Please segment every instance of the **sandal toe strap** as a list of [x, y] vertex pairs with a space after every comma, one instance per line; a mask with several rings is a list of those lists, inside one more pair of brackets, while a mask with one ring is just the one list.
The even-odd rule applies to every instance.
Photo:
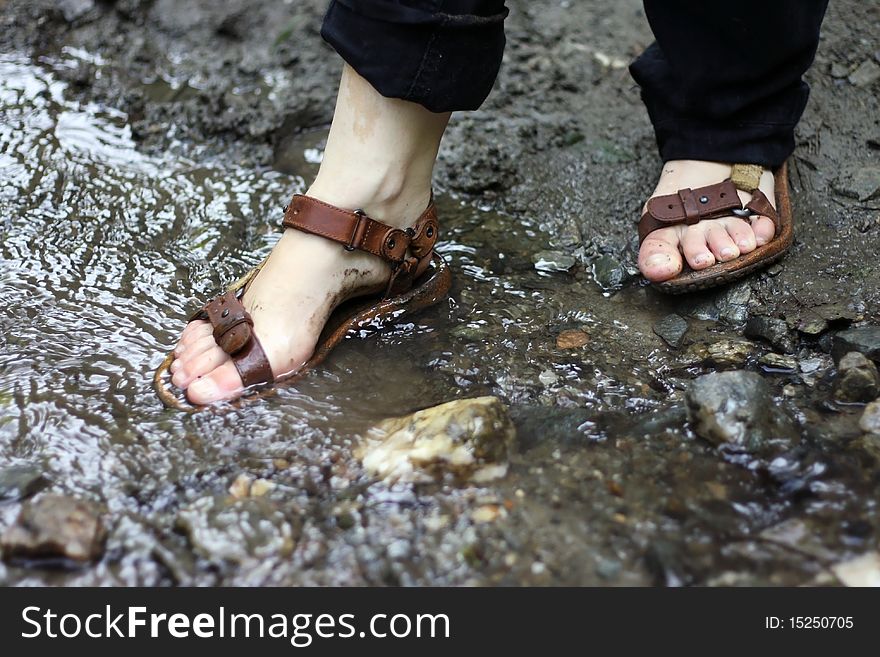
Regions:
[[274, 378], [268, 359], [253, 329], [253, 321], [235, 292], [231, 291], [217, 297], [205, 305], [193, 318], [208, 320], [213, 328], [213, 336], [218, 346], [231, 356], [234, 364], [240, 375], [245, 387], [259, 383], [272, 382]]
[[[736, 168], [744, 165], [735, 165], [734, 172], [737, 177], [736, 181], [729, 178], [721, 182], [695, 189], [685, 188], [673, 194], [654, 197], [648, 201], [646, 211], [638, 222], [639, 245], [653, 232], [664, 227], [681, 224], [691, 225], [703, 220], [719, 218], [733, 214], [745, 218], [755, 214], [769, 217], [774, 222], [778, 234], [780, 225], [778, 214], [764, 193], [756, 186], [743, 190], [752, 193], [752, 199], [743, 207], [736, 191], [750, 185], [755, 177], [753, 171], [748, 171], [747, 186], [743, 179], [743, 172]], [[760, 167], [756, 167], [758, 171], [757, 179], [760, 177]]]

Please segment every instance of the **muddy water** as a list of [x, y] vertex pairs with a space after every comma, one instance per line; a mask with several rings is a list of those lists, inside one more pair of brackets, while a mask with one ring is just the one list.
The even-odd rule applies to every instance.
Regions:
[[[537, 218], [501, 216], [490, 208], [440, 194], [445, 238], [439, 249], [453, 265], [457, 281], [449, 301], [381, 334], [347, 341], [322, 369], [272, 398], [222, 413], [188, 416], [161, 408], [149, 380], [192, 308], [266, 255], [276, 237], [281, 205], [316, 169], [324, 132], [304, 133], [275, 171], [203, 155], [202, 144], [168, 138], [167, 152], [147, 155], [133, 142], [128, 116], [116, 109], [75, 99], [60, 73], [86, 60], [100, 70], [101, 58], [70, 48], [53, 57], [1, 56], [0, 66], [0, 216], [3, 220], [0, 388], [0, 468], [18, 464], [44, 472], [46, 488], [101, 504], [111, 532], [100, 562], [80, 569], [52, 570], [30, 562], [0, 566], [0, 581], [9, 584], [489, 584], [800, 583], [816, 581], [827, 565], [875, 545], [876, 512], [869, 474], [827, 448], [838, 434], [853, 431], [854, 419], [817, 413], [816, 390], [798, 372], [768, 376], [777, 392], [790, 383], [794, 391], [783, 403], [804, 429], [805, 440], [756, 455], [716, 450], [687, 431], [681, 399], [686, 382], [710, 367], [661, 343], [650, 325], [670, 311], [669, 302], [645, 290], [613, 256], [574, 264], [569, 272], [538, 271], [536, 254], [556, 247]], [[509, 405], [519, 428], [518, 452], [505, 479], [487, 486], [391, 485], [368, 477], [353, 454], [360, 435], [378, 420], [455, 398], [497, 394]], [[717, 320], [738, 300], [728, 292], [691, 301], [690, 339], [698, 344], [739, 336]], [[268, 494], [234, 501], [227, 491], [240, 476], [269, 481]], [[557, 336], [565, 329], [586, 333], [586, 344], [574, 350], [557, 347]], [[160, 99], [177, 97], [174, 87], [148, 79], [141, 91]], [[0, 502], [0, 527], [14, 522], [21, 502]], [[746, 366], [767, 349], [753, 344]]]

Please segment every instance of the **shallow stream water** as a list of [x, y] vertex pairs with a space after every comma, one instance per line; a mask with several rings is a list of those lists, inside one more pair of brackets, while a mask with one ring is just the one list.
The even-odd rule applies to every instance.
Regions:
[[[100, 562], [76, 569], [49, 569], [34, 563], [0, 564], [0, 582], [11, 584], [482, 584], [803, 583], [874, 539], [862, 517], [876, 513], [869, 482], [856, 466], [827, 454], [820, 437], [764, 456], [720, 452], [688, 432], [681, 403], [682, 388], [704, 366], [664, 347], [650, 328], [669, 311], [669, 303], [636, 284], [623, 264], [611, 288], [597, 271], [575, 264], [569, 273], [537, 271], [534, 257], [551, 242], [537, 218], [506, 216], [441, 193], [442, 244], [457, 279], [450, 299], [389, 331], [344, 343], [322, 368], [271, 398], [222, 412], [186, 415], [164, 409], [151, 389], [151, 377], [192, 309], [260, 260], [276, 240], [283, 204], [316, 171], [324, 132], [304, 133], [283, 173], [204, 156], [199, 144], [176, 142], [161, 156], [139, 152], [124, 112], [76, 100], [57, 73], [86, 59], [100, 70], [100, 58], [67, 48], [52, 58], [0, 55], [0, 261], [0, 467], [25, 466], [42, 472], [49, 490], [94, 501], [105, 510], [110, 535]], [[353, 451], [366, 429], [380, 420], [457, 398], [496, 394], [510, 407], [519, 430], [518, 452], [504, 481], [480, 486], [388, 484], [365, 475]], [[272, 490], [261, 498], [230, 499], [229, 488], [240, 475], [269, 480]], [[695, 342], [722, 339], [727, 331], [708, 310], [690, 323]], [[803, 386], [790, 410], [805, 426], [818, 416]], [[561, 349], [555, 340], [563, 330], [581, 330], [589, 339], [580, 349]], [[14, 522], [21, 503], [0, 502], [0, 528]], [[804, 383], [799, 373], [770, 375], [776, 386]], [[145, 81], [145, 94], [170, 94], [164, 85]], [[489, 521], [474, 510], [489, 506], [502, 510]], [[801, 527], [815, 537], [803, 544]]]

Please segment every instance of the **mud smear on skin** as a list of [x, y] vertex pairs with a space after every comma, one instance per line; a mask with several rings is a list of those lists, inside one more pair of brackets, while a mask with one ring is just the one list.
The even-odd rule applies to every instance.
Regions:
[[[457, 278], [450, 301], [380, 335], [345, 342], [322, 369], [268, 400], [223, 414], [184, 416], [163, 410], [149, 386], [150, 375], [194, 306], [259, 262], [277, 238], [282, 206], [313, 177], [340, 67], [316, 36], [324, 2], [173, 3], [137, 1], [105, 5], [69, 24], [44, 2], [7, 2], [0, 9], [0, 142], [3, 287], [0, 308], [0, 469], [24, 465], [44, 472], [47, 490], [94, 501], [107, 509], [108, 539], [100, 562], [73, 573], [3, 565], [0, 580], [7, 584], [799, 584], [813, 582], [827, 565], [878, 547], [877, 466], [847, 448], [858, 439], [858, 408], [829, 404], [832, 367], [825, 336], [857, 320], [878, 323], [877, 205], [831, 192], [841, 162], [877, 165], [863, 117], [878, 115], [876, 94], [829, 75], [829, 66], [869, 57], [868, 11], [860, 2], [833, 2], [812, 81], [814, 97], [800, 130], [793, 179], [799, 242], [781, 267], [731, 290], [679, 299], [662, 298], [633, 278], [635, 220], [659, 170], [649, 125], [625, 70], [603, 65], [601, 54], [627, 59], [651, 40], [638, 1], [616, 3], [511, 3], [510, 46], [496, 90], [482, 111], [456, 117], [445, 140], [438, 175], [443, 251]], [[359, 437], [380, 420], [446, 401], [486, 394], [501, 396], [519, 428], [517, 450], [505, 479], [480, 486], [390, 485], [368, 477], [354, 455]], [[715, 449], [686, 429], [682, 390], [696, 375], [726, 366], [692, 357], [695, 346], [742, 340], [742, 326], [749, 315], [781, 317], [791, 326], [796, 370], [766, 372], [775, 399], [800, 431], [798, 444], [748, 454]], [[681, 349], [668, 348], [651, 327], [673, 311], [687, 319], [689, 330]], [[258, 499], [230, 499], [229, 489], [241, 475], [275, 485]], [[576, 261], [569, 273], [538, 273], [533, 256], [547, 249]], [[758, 371], [769, 344], [754, 340], [739, 366]], [[577, 349], [558, 349], [555, 338], [565, 330], [582, 330], [590, 339]], [[217, 33], [227, 13], [247, 6], [234, 37]], [[0, 530], [14, 521], [22, 500], [0, 501]], [[477, 523], [475, 507], [503, 506], [505, 517]], [[267, 26], [279, 26], [276, 42], [267, 38]], [[818, 320], [820, 333], [798, 331]]]

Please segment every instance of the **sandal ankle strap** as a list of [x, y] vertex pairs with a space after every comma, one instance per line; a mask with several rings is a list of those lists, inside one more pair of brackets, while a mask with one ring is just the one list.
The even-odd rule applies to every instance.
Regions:
[[410, 228], [405, 229], [395, 228], [370, 217], [362, 210], [345, 210], [308, 196], [296, 194], [286, 208], [282, 225], [326, 238], [341, 244], [349, 251], [357, 249], [379, 257], [389, 263], [395, 271], [411, 258], [420, 261], [431, 253], [438, 236], [438, 225], [435, 206], [432, 198], [427, 208]]

